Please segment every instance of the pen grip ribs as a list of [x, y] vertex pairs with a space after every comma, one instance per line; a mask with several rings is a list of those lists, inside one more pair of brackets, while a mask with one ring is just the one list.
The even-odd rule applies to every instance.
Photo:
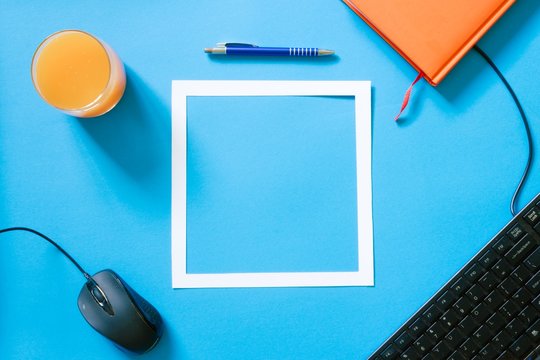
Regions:
[[319, 48], [302, 48], [270, 47], [229, 47], [225, 50], [227, 55], [243, 55], [266, 56], [304, 56], [308, 57], [319, 56]]

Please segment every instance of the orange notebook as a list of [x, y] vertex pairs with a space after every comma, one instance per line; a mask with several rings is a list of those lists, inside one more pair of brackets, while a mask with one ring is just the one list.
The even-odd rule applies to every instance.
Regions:
[[448, 73], [467, 52], [504, 13], [516, 0], [342, 0], [349, 6], [413, 66], [431, 85], [438, 85]]

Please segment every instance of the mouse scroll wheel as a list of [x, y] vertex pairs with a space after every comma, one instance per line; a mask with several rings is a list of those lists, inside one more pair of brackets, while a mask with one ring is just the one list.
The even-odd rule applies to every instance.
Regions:
[[97, 287], [93, 287], [91, 291], [93, 296], [96, 300], [97, 301], [101, 304], [105, 303], [106, 299], [105, 298], [101, 292]]

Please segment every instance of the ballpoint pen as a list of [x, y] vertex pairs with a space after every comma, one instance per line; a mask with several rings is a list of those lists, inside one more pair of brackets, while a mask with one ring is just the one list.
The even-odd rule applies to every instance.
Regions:
[[205, 53], [224, 55], [240, 55], [263, 56], [296, 56], [315, 57], [320, 56], [333, 55], [335, 51], [316, 48], [283, 47], [260, 47], [252, 44], [236, 43], [219, 43], [213, 48], [204, 48]]

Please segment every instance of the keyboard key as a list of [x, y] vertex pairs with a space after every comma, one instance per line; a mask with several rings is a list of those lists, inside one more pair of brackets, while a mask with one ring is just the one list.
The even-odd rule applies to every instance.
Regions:
[[527, 222], [533, 226], [540, 222], [540, 211], [536, 206], [532, 208], [524, 217]]
[[497, 287], [501, 292], [502, 293], [508, 296], [515, 294], [513, 293], [521, 287], [510, 278], [507, 278]]
[[395, 359], [399, 356], [399, 354], [396, 348], [392, 345], [390, 345], [380, 354], [381, 358], [386, 360], [386, 359], [390, 360]]
[[522, 260], [536, 247], [536, 243], [532, 236], [528, 234], [511, 248], [505, 257], [512, 265], [516, 265]]
[[513, 319], [504, 329], [511, 337], [516, 338], [526, 329], [525, 325], [518, 319]]
[[446, 333], [445, 328], [438, 322], [437, 322], [431, 326], [426, 332], [427, 335], [432, 339], [434, 343], [436, 343], [442, 339]]
[[426, 354], [432, 347], [435, 343], [428, 335], [424, 334], [416, 340], [413, 342], [414, 346], [418, 353], [422, 354]]
[[475, 283], [466, 293], [466, 294], [473, 303], [478, 303], [482, 301], [483, 299], [487, 294], [486, 290], [485, 290], [480, 286], [476, 284]]
[[492, 268], [491, 270], [495, 273], [495, 275], [502, 279], [509, 275], [512, 269], [511, 265], [504, 259], [500, 259]]
[[499, 313], [495, 313], [487, 320], [485, 325], [489, 328], [492, 333], [495, 334], [499, 332], [506, 324], [506, 321], [504, 317], [500, 314]]
[[534, 322], [538, 317], [538, 311], [531, 305], [529, 305], [519, 313], [519, 317], [520, 321], [524, 323], [524, 325], [528, 327], [529, 326], [533, 324]]
[[526, 284], [527, 288], [535, 295], [539, 294], [540, 292], [540, 272], [537, 272]]
[[512, 337], [505, 332], [501, 331], [494, 337], [491, 343], [497, 350], [501, 352], [505, 350], [513, 341]]
[[448, 346], [452, 349], [456, 349], [466, 338], [466, 336], [460, 333], [457, 329], [452, 329], [445, 337], [445, 341]]
[[522, 284], [526, 282], [530, 278], [531, 274], [531, 272], [523, 265], [519, 265], [511, 274], [512, 279], [514, 279], [517, 283]]
[[509, 300], [508, 300], [500, 307], [499, 312], [504, 316], [505, 316], [508, 321], [510, 321], [515, 315], [519, 313], [520, 309], [513, 301]]
[[468, 313], [473, 307], [473, 303], [466, 297], [462, 297], [453, 305], [453, 309], [459, 314], [464, 315]]
[[458, 325], [458, 327], [459, 331], [468, 336], [473, 333], [478, 326], [477, 322], [470, 316], [466, 316]]
[[451, 328], [453, 327], [459, 322], [460, 318], [458, 314], [452, 309], [450, 309], [444, 313], [441, 317], [439, 321], [441, 321], [447, 328]]
[[516, 360], [514, 355], [512, 354], [508, 351], [504, 351], [498, 358], [497, 356], [497, 360]]
[[538, 224], [534, 226], [535, 231], [540, 234], [540, 224]]
[[493, 249], [501, 255], [504, 255], [514, 244], [515, 243], [506, 236], [504, 236], [498, 240], [493, 247]]
[[526, 334], [533, 340], [533, 342], [540, 344], [540, 319], [537, 320], [537, 321], [526, 330]]
[[401, 354], [400, 359], [415, 360], [419, 359], [421, 358], [417, 351], [412, 347], [411, 347], [405, 351], [405, 352]]
[[471, 315], [477, 323], [483, 323], [492, 313], [492, 312], [485, 303], [481, 303], [473, 309], [470, 313], [470, 317]]
[[472, 338], [478, 345], [482, 346], [486, 345], [493, 335], [488, 326], [484, 325], [483, 324], [480, 328], [473, 333]]
[[496, 359], [499, 354], [499, 352], [493, 345], [489, 344], [480, 350], [478, 354], [480, 355], [483, 360], [492, 360]]
[[394, 342], [395, 346], [401, 350], [405, 350], [413, 341], [413, 339], [407, 332], [403, 332]]
[[427, 328], [428, 327], [426, 323], [421, 320], [423, 319], [419, 318], [409, 327], [409, 330], [412, 336], [415, 337], [420, 336], [420, 334], [424, 332]]
[[505, 299], [505, 297], [497, 290], [493, 290], [484, 300], [484, 301], [489, 307], [492, 311], [496, 311], [500, 306], [500, 305], [504, 303]]
[[456, 299], [456, 295], [454, 294], [452, 290], [447, 290], [441, 295], [437, 301], [437, 304], [441, 309], [446, 310]]
[[523, 228], [520, 224], [516, 224], [507, 234], [510, 239], [514, 241], [517, 241], [524, 237], [526, 234], [525, 230]]
[[496, 252], [492, 250], [488, 250], [480, 259], [479, 262], [484, 268], [489, 269], [497, 260], [498, 262], [499, 257], [496, 253]]
[[465, 290], [470, 286], [470, 284], [465, 278], [461, 277], [457, 280], [457, 281], [453, 283], [453, 285], [449, 288], [458, 296], [462, 295]]
[[442, 310], [440, 310], [437, 306], [433, 304], [423, 313], [424, 319], [428, 321], [430, 323], [432, 323], [438, 319], [438, 317], [442, 314]]
[[475, 282], [485, 271], [480, 265], [475, 263], [465, 272], [465, 277], [471, 282]]
[[522, 308], [524, 308], [533, 298], [529, 291], [528, 291], [524, 288], [520, 288], [512, 297], [512, 299], [516, 304]]
[[440, 359], [445, 357], [449, 355], [451, 351], [447, 345], [443, 342], [439, 342], [431, 351], [430, 353], [433, 354], [435, 359]]
[[469, 358], [473, 358], [472, 357], [478, 349], [479, 351], [479, 346], [471, 339], [467, 339], [459, 348], [462, 354]]
[[469, 360], [458, 350], [457, 350], [449, 356], [447, 360]]
[[489, 291], [493, 289], [500, 281], [492, 272], [488, 272], [481, 277], [478, 282], [484, 289]]
[[539, 269], [540, 267], [540, 247], [538, 247], [532, 254], [528, 256], [524, 263], [531, 271], [535, 271]]
[[540, 295], [539, 295], [531, 302], [532, 306], [536, 307], [536, 308], [540, 313]]
[[519, 357], [521, 357], [525, 355], [528, 351], [532, 350], [533, 346], [531, 339], [524, 335], [519, 338], [510, 346], [509, 350], [515, 355]]

